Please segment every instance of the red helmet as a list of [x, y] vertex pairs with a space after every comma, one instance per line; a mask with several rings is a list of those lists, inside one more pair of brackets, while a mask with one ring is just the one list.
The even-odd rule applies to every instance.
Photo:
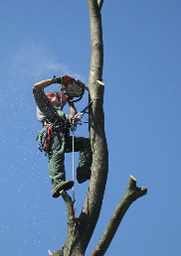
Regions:
[[[62, 110], [65, 104], [66, 104], [66, 100], [65, 95], [58, 92], [52, 92], [45, 95], [48, 97], [54, 97], [55, 96], [58, 100], [60, 104]], [[51, 103], [51, 100], [50, 101]]]

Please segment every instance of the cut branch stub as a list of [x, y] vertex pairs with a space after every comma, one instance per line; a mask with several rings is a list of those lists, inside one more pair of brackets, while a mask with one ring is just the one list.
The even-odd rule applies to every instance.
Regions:
[[50, 252], [52, 251], [48, 250], [49, 256], [63, 256], [63, 251], [57, 250], [59, 251]]
[[97, 0], [97, 3], [100, 10], [101, 10], [104, 0]]

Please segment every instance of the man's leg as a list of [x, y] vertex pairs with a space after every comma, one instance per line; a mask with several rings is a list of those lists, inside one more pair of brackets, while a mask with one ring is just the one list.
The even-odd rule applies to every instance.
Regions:
[[[90, 143], [90, 139], [86, 137], [75, 137], [74, 140], [74, 148], [75, 152], [80, 152], [79, 155], [79, 160], [77, 170], [77, 179], [80, 184], [90, 178], [90, 174], [91, 174], [90, 168], [92, 163], [92, 155]], [[69, 138], [66, 143], [66, 152], [72, 152], [72, 137], [69, 137]]]
[[52, 193], [53, 197], [58, 197], [59, 195], [59, 191], [62, 190], [66, 190], [70, 189], [73, 185], [73, 181], [66, 181], [65, 183], [65, 176], [64, 157], [64, 152], [65, 144], [64, 137], [56, 134], [54, 134], [52, 139], [51, 144], [50, 151], [48, 155], [49, 157], [49, 174], [51, 179], [52, 187]]

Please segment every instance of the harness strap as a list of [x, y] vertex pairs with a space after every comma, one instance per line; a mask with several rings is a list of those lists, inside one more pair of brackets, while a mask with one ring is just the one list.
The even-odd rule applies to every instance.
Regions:
[[43, 148], [46, 153], [49, 151], [49, 150], [51, 139], [53, 135], [53, 130], [51, 124], [47, 129], [47, 137], [44, 142], [44, 148]]
[[47, 135], [47, 127], [40, 136], [40, 134], [39, 133], [36, 139], [37, 140], [39, 140], [39, 147], [38, 147], [41, 152], [43, 152], [44, 148], [44, 143], [46, 139]]

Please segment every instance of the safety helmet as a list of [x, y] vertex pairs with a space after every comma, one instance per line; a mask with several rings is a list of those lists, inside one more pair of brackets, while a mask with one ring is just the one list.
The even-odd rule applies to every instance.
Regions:
[[[64, 94], [57, 92], [49, 92], [51, 93], [48, 93], [45, 95], [49, 98], [50, 97], [54, 97], [55, 96], [58, 100], [61, 107], [61, 111], [66, 103], [66, 98]], [[50, 100], [51, 103], [51, 99], [48, 100]]]

